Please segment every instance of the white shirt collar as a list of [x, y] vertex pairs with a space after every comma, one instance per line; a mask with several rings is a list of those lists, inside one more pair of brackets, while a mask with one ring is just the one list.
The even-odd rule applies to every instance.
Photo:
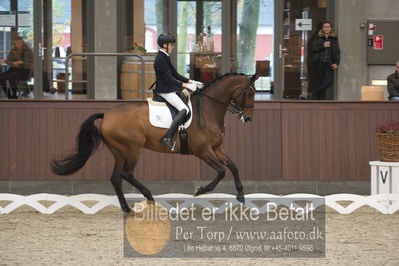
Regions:
[[164, 53], [168, 56], [170, 55], [165, 51], [162, 49], [160, 49], [158, 50]]

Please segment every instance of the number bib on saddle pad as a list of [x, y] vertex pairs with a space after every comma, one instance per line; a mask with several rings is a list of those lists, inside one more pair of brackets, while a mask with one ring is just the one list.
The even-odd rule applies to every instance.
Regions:
[[[149, 119], [152, 126], [163, 128], [170, 128], [171, 124], [173, 120], [171, 112], [166, 103], [154, 101], [153, 99], [149, 98], [147, 98], [147, 100], [149, 108]], [[188, 104], [187, 104], [190, 110], [191, 114], [190, 118], [184, 123], [184, 127], [187, 129], [190, 125], [193, 117], [192, 106], [190, 98], [188, 100]]]

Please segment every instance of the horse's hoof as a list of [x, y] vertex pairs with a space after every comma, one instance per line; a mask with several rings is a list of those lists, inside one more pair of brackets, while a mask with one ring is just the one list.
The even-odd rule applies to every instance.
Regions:
[[148, 204], [152, 204], [151, 205], [155, 204], [155, 200], [152, 198], [153, 199], [148, 198], [147, 200]]
[[150, 202], [155, 203], [155, 199], [151, 196], [146, 198], [148, 199], [147, 200]]
[[127, 207], [129, 208], [122, 208], [122, 211], [126, 213], [127, 214], [128, 214], [132, 211], [131, 208]]
[[237, 201], [243, 203], [241, 204], [245, 204], [245, 196], [243, 195], [237, 195], [236, 197]]
[[201, 195], [202, 193], [203, 195], [203, 189], [201, 185], [200, 187], [198, 187], [194, 193], [194, 197], [197, 196]]

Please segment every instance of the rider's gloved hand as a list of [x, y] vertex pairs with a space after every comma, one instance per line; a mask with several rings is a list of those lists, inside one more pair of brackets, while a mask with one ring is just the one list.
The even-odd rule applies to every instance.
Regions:
[[197, 89], [197, 85], [194, 83], [185, 83], [183, 86], [189, 90], [193, 92], [195, 92]]
[[192, 80], [190, 81], [196, 85], [198, 89], [202, 89], [204, 87], [204, 83], [203, 83], [199, 81]]

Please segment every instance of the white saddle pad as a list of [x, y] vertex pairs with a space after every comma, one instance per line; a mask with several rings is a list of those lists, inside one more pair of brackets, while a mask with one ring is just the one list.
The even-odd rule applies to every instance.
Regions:
[[[173, 121], [171, 113], [169, 109], [165, 103], [152, 101], [152, 98], [147, 98], [147, 100], [149, 108], [149, 117], [151, 125], [162, 128], [170, 128], [172, 121]], [[187, 129], [190, 125], [193, 117], [192, 106], [190, 98], [189, 97], [188, 105], [191, 112], [191, 115], [189, 120], [185, 122], [184, 127]]]

